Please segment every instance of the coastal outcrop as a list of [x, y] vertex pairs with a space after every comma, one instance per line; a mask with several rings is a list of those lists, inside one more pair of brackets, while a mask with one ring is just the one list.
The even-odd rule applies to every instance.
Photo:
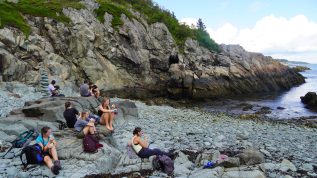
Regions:
[[148, 23], [145, 16], [131, 9], [127, 9], [135, 16], [133, 18], [121, 15], [122, 26], [116, 28], [112, 27], [113, 14], [104, 13], [104, 23], [100, 22], [95, 16], [94, 9], [98, 8], [98, 3], [92, 0], [86, 0], [82, 2], [86, 7], [81, 9], [65, 8], [62, 13], [71, 19], [69, 26], [47, 17], [24, 16], [31, 28], [31, 34], [27, 36], [15, 28], [7, 27], [0, 29], [0, 73], [3, 81], [19, 81], [40, 88], [40, 70], [47, 70], [49, 80], [56, 79], [62, 90], [78, 90], [78, 86], [84, 78], [93, 81], [106, 93], [117, 96], [135, 98], [144, 98], [158, 96], [177, 98], [187, 97], [192, 98], [207, 98], [247, 93], [283, 90], [304, 82], [304, 78], [295, 71], [271, 58], [258, 53], [247, 52], [240, 45], [220, 45], [220, 52], [213, 52], [199, 45], [198, 41], [188, 38], [183, 46], [178, 46], [165, 24], [161, 23]]
[[317, 96], [316, 92], [309, 92], [304, 96], [300, 97], [300, 98], [302, 102], [303, 103], [310, 109], [317, 111]]

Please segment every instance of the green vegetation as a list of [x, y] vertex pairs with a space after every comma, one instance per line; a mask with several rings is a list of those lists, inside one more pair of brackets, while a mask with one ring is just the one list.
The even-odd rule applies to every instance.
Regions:
[[36, 16], [45, 17], [49, 17], [61, 22], [67, 23], [71, 20], [62, 13], [62, 9], [66, 7], [72, 7], [78, 9], [83, 7], [83, 5], [79, 3], [79, 0], [49, 0], [51, 1], [45, 0], [20, 0], [17, 4], [5, 2], [0, 2], [0, 29], [7, 25], [13, 26], [23, 31], [25, 35], [29, 35], [30, 31], [30, 27], [25, 20], [22, 15], [25, 14]]
[[[98, 19], [102, 22], [104, 22], [104, 16], [105, 12], [113, 15], [112, 25], [115, 29], [122, 25], [121, 14], [125, 14], [129, 19], [136, 18], [128, 9], [131, 8], [142, 13], [150, 24], [158, 22], [164, 23], [168, 28], [177, 43], [182, 49], [187, 38], [192, 38], [197, 40], [200, 45], [212, 51], [219, 51], [218, 45], [212, 40], [207, 32], [203, 23], [200, 18], [197, 28], [191, 28], [188, 26], [179, 22], [173, 13], [162, 8], [151, 0], [96, 0], [101, 6], [95, 10]], [[29, 35], [30, 31], [30, 28], [22, 15], [28, 15], [52, 18], [56, 20], [67, 24], [71, 20], [62, 13], [62, 9], [66, 7], [71, 7], [77, 9], [85, 7], [77, 0], [20, 0], [17, 4], [0, 1], [0, 28], [7, 26], [13, 26], [20, 29], [25, 35]]]
[[102, 22], [104, 22], [104, 16], [105, 12], [112, 14], [113, 18], [112, 23], [112, 27], [117, 28], [122, 25], [123, 25], [123, 23], [121, 19], [121, 14], [125, 14], [129, 19], [132, 19], [134, 17], [131, 12], [128, 11], [127, 8], [117, 3], [112, 2], [108, 0], [97, 0], [97, 1], [100, 5], [100, 7], [99, 8], [95, 10], [95, 12], [97, 15], [97, 19]]
[[97, 15], [98, 19], [102, 22], [104, 21], [104, 16], [103, 18], [105, 12], [112, 14], [114, 19], [112, 23], [113, 27], [116, 27], [122, 25], [122, 21], [119, 19], [122, 13], [126, 15], [130, 18], [134, 16], [126, 9], [131, 8], [137, 11], [142, 13], [147, 19], [148, 23], [153, 24], [151, 23], [161, 22], [166, 25], [173, 36], [177, 44], [182, 48], [187, 38], [192, 38], [197, 40], [201, 46], [205, 47], [210, 50], [218, 52], [219, 48], [217, 44], [212, 40], [206, 30], [196, 29], [191, 28], [184, 24], [179, 23], [179, 22], [173, 13], [169, 11], [162, 8], [151, 0], [97, 0], [101, 5], [99, 9], [96, 10]]

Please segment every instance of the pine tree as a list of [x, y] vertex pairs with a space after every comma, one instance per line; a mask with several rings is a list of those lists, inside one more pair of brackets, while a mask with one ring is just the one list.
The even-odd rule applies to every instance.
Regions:
[[206, 29], [206, 27], [201, 18], [199, 18], [197, 24], [197, 29], [200, 30], [205, 31]]

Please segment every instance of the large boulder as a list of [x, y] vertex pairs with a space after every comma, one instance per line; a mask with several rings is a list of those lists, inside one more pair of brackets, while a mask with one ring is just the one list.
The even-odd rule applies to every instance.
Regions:
[[[44, 121], [55, 122], [59, 120], [64, 121], [63, 113], [65, 109], [64, 105], [67, 101], [71, 102], [76, 109], [80, 111], [87, 110], [94, 114], [97, 114], [98, 108], [100, 101], [94, 97], [49, 97], [47, 98], [43, 98], [38, 100], [26, 102], [24, 107], [22, 109], [23, 114], [27, 117], [31, 117], [40, 120]], [[115, 125], [121, 125], [125, 120], [138, 117], [138, 111], [135, 103], [128, 101], [116, 101], [111, 103], [115, 104], [118, 108], [118, 113], [116, 117], [116, 121]]]
[[302, 102], [302, 103], [306, 104], [307, 107], [313, 110], [317, 110], [317, 96], [316, 92], [309, 92], [304, 96], [300, 97]]

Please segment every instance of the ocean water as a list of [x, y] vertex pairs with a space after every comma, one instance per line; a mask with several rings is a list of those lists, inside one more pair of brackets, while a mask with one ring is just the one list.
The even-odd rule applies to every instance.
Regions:
[[[281, 92], [275, 92], [262, 94], [258, 94], [234, 98], [215, 101], [204, 103], [204, 109], [211, 111], [222, 111], [237, 114], [247, 114], [254, 113], [262, 107], [270, 107], [273, 113], [265, 115], [273, 119], [289, 119], [293, 118], [313, 116], [317, 116], [317, 112], [312, 111], [306, 108], [305, 109], [305, 104], [301, 103], [300, 97], [305, 95], [308, 92], [317, 92], [317, 64], [308, 64], [304, 66], [306, 66], [312, 69], [301, 73], [306, 78], [306, 83], [294, 87], [287, 91]], [[241, 107], [236, 107], [247, 103], [254, 106], [252, 110], [246, 111], [242, 111]], [[281, 107], [286, 109], [277, 109], [277, 107]]]

